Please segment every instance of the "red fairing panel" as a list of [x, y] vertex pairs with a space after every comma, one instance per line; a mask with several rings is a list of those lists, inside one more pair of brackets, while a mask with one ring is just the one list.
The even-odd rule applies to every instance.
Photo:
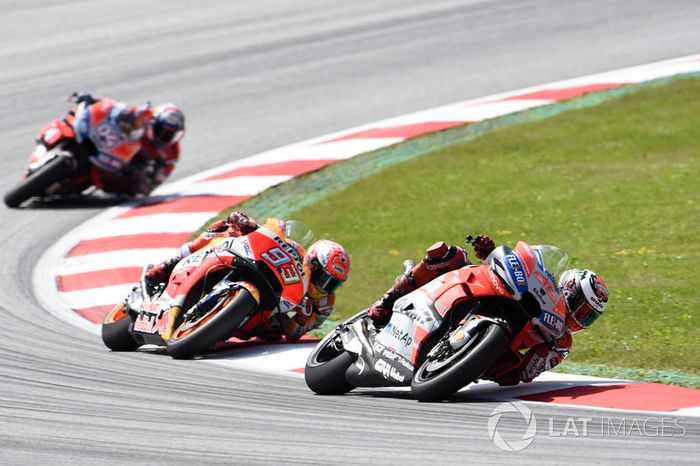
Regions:
[[194, 285], [208, 273], [214, 271], [232, 263], [234, 257], [229, 253], [207, 254], [207, 251], [200, 251], [185, 258], [177, 267], [170, 279], [166, 289], [168, 295], [174, 298], [174, 305], [181, 306], [184, 302], [186, 296]]
[[264, 261], [274, 273], [283, 287], [281, 302], [299, 304], [305, 295], [307, 286], [307, 278], [302, 265], [301, 258], [293, 246], [277, 236], [274, 232], [262, 227], [246, 236], [252, 249], [255, 259]]
[[439, 277], [421, 288], [426, 294], [429, 299], [433, 302], [438, 313], [444, 317], [448, 310], [454, 307], [459, 301], [475, 297], [500, 296], [511, 297], [504, 289], [496, 275], [491, 271], [489, 266], [483, 265], [469, 265], [455, 271], [449, 272]]
[[55, 119], [45, 126], [37, 135], [36, 139], [42, 142], [48, 149], [52, 148], [62, 140], [65, 139], [70, 139], [75, 137], [73, 130], [67, 123], [59, 119]]
[[520, 240], [515, 247], [514, 251], [520, 258], [524, 268], [526, 269], [524, 271], [527, 276], [530, 276], [535, 269], [537, 264], [537, 260], [533, 250], [530, 245]]

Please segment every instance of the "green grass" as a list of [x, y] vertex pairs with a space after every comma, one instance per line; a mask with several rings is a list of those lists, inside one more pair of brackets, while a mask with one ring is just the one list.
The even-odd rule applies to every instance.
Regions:
[[[404, 258], [420, 259], [426, 247], [439, 240], [461, 245], [466, 234], [488, 233], [499, 244], [513, 245], [520, 239], [533, 243], [553, 243], [570, 253], [573, 266], [592, 268], [602, 276], [611, 292], [606, 315], [591, 329], [576, 336], [570, 362], [700, 374], [700, 299], [699, 295], [700, 161], [700, 79], [680, 79], [662, 86], [651, 86], [593, 107], [571, 111], [540, 121], [496, 129], [483, 136], [436, 150], [368, 176], [289, 215], [306, 223], [319, 235], [344, 243], [352, 258], [351, 276], [339, 293], [335, 315], [337, 320], [369, 305], [390, 286]], [[332, 173], [352, 168], [353, 160], [330, 167]], [[440, 133], [459, 135], [463, 128]], [[383, 150], [370, 156], [381, 160]]]

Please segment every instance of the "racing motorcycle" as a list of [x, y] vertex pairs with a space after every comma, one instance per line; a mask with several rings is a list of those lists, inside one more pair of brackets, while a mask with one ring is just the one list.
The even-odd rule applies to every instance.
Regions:
[[[538, 322], [560, 331], [565, 327], [560, 307], [565, 305], [555, 279], [566, 267], [569, 257], [561, 250], [553, 246], [531, 246], [521, 240], [514, 249], [502, 245], [494, 250], [481, 265], [470, 265], [444, 274], [396, 301], [390, 321], [378, 330], [366, 316], [367, 310], [360, 312], [338, 326], [317, 344], [309, 356], [305, 368], [305, 379], [309, 388], [319, 395], [343, 394], [357, 387], [410, 386], [412, 395], [420, 401], [435, 401], [444, 399], [482, 376], [500, 357], [511, 351], [516, 363], [523, 360], [520, 351], [547, 340], [541, 330], [531, 322], [534, 317], [539, 317]], [[406, 271], [414, 265], [406, 260]], [[473, 243], [473, 236], [466, 239]]]
[[[115, 351], [132, 351], [145, 344], [165, 345], [169, 355], [177, 359], [188, 358], [205, 352], [218, 342], [234, 337], [247, 339], [273, 327], [278, 323], [301, 302], [306, 292], [307, 281], [300, 254], [286, 239], [294, 237], [293, 230], [301, 232], [308, 238], [312, 235], [301, 223], [288, 221], [286, 234], [261, 227], [245, 236], [213, 239], [208, 245], [180, 261], [173, 270], [167, 284], [153, 285], [148, 283], [144, 273], [152, 266], [145, 266], [139, 284], [135, 286], [123, 302], [114, 307], [105, 317], [102, 326], [102, 339], [106, 346]], [[166, 329], [174, 329], [169, 336]]]
[[[95, 151], [88, 140], [79, 145], [75, 134], [76, 119], [75, 115], [77, 110], [73, 109], [64, 118], [51, 121], [36, 135], [36, 145], [29, 158], [28, 164], [21, 179], [17, 185], [4, 194], [4, 203], [11, 208], [16, 208], [31, 197], [50, 197], [79, 195], [90, 189], [102, 189], [115, 192], [104, 187], [109, 183], [109, 175], [90, 162], [89, 158]], [[117, 135], [105, 133], [104, 137], [112, 137], [116, 141], [107, 154], [97, 154], [126, 165], [133, 159], [140, 147], [140, 143], [132, 141], [119, 141]], [[94, 125], [98, 126], [107, 116], [94, 107], [89, 107], [90, 117]], [[72, 94], [67, 100], [78, 103], [78, 94]], [[110, 130], [108, 125], [102, 125], [103, 132]], [[129, 194], [117, 191], [116, 194]]]

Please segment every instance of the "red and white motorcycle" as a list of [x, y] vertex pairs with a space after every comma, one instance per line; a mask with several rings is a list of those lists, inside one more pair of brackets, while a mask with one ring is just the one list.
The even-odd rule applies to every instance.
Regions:
[[[146, 267], [139, 285], [135, 286], [130, 294], [105, 317], [102, 327], [102, 337], [106, 346], [115, 351], [131, 351], [145, 344], [166, 345], [168, 354], [175, 358], [186, 358], [206, 352], [216, 343], [232, 337], [249, 338], [270, 330], [300, 303], [305, 295], [308, 282], [300, 254], [282, 233], [261, 227], [245, 236], [213, 239], [207, 246], [180, 261], [173, 271], [168, 282], [153, 289], [144, 278]], [[298, 223], [296, 228], [287, 228], [299, 231], [308, 238], [312, 233]]]
[[[4, 202], [9, 207], [14, 208], [33, 197], [49, 198], [80, 195], [90, 189], [100, 189], [117, 194], [130, 196], [130, 193], [121, 192], [118, 186], [110, 187], [114, 175], [98, 167], [90, 161], [90, 157], [108, 160], [116, 173], [134, 159], [141, 146], [141, 142], [126, 140], [107, 122], [113, 101], [104, 98], [99, 104], [87, 107], [86, 102], [81, 103], [63, 118], [51, 121], [36, 135], [36, 145], [29, 158], [28, 164], [21, 179], [17, 185], [5, 193]], [[108, 142], [100, 153], [88, 143], [79, 145], [76, 135], [76, 114], [82, 109], [86, 110], [91, 125], [99, 131], [102, 139]], [[67, 100], [78, 103], [78, 95], [74, 94]], [[149, 167], [140, 167], [144, 173], [148, 173]]]
[[[520, 241], [514, 249], [502, 246], [495, 249], [482, 265], [470, 265], [442, 275], [396, 301], [390, 321], [384, 328], [376, 329], [366, 317], [366, 309], [341, 324], [315, 347], [307, 360], [305, 378], [307, 385], [317, 394], [343, 394], [357, 387], [402, 386], [410, 385], [413, 396], [422, 401], [432, 401], [446, 398], [480, 377], [507, 351], [516, 362], [522, 359], [520, 350], [546, 341], [544, 335], [531, 321], [536, 316], [545, 325], [561, 331], [564, 325], [562, 308], [565, 304], [555, 279], [568, 264], [568, 256], [558, 248], [551, 246], [532, 246]], [[409, 270], [413, 263], [407, 261], [406, 266]]]

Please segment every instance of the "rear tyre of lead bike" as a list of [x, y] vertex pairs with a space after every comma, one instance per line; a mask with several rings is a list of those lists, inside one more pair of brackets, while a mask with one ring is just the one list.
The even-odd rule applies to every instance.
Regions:
[[65, 155], [61, 155], [48, 162], [28, 177], [20, 181], [20, 183], [10, 190], [4, 196], [4, 201], [7, 206], [11, 208], [15, 208], [20, 206], [24, 202], [32, 197], [45, 195], [48, 188], [55, 183], [68, 176], [72, 170], [70, 163], [69, 157]]
[[247, 289], [240, 288], [222, 297], [223, 304], [217, 304], [207, 313], [193, 321], [185, 321], [175, 329], [171, 337], [167, 342], [167, 353], [175, 359], [186, 359], [209, 350], [217, 343], [226, 339], [243, 323], [246, 318], [258, 310], [258, 303]]
[[[346, 371], [354, 362], [357, 357], [347, 352], [336, 348], [335, 338], [339, 338], [334, 330], [319, 342], [308, 357], [304, 374], [306, 384], [311, 390], [320, 395], [341, 395], [350, 391], [356, 387], [349, 383], [345, 376]], [[366, 311], [362, 311], [343, 323], [348, 325], [366, 316]]]
[[510, 342], [510, 338], [507, 331], [495, 322], [483, 328], [474, 338], [477, 339], [473, 345], [465, 345], [466, 350], [457, 352], [446, 359], [447, 363], [441, 368], [432, 373], [429, 366], [437, 361], [429, 358], [417, 369], [411, 384], [411, 393], [418, 401], [439, 401], [445, 399], [479, 377], [507, 348]]
[[125, 303], [122, 303], [114, 307], [107, 315], [103, 321], [101, 334], [104, 344], [113, 351], [132, 351], [141, 346], [133, 337], [130, 331], [130, 327], [133, 321], [131, 316]]

